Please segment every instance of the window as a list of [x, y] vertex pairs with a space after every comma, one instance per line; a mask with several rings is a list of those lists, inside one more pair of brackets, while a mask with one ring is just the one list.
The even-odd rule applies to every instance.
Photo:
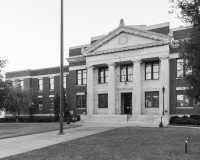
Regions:
[[39, 82], [37, 83], [39, 83], [38, 88], [39, 91], [42, 91], [43, 89], [43, 80], [42, 79], [38, 79]]
[[66, 76], [64, 76], [63, 79], [63, 88], [66, 89]]
[[145, 108], [159, 108], [159, 92], [157, 91], [153, 92], [146, 92], [145, 95]]
[[149, 63], [145, 63], [145, 78], [146, 80], [159, 79], [159, 62], [147, 62]]
[[54, 97], [49, 97], [49, 109], [52, 110], [54, 109]]
[[108, 68], [99, 68], [99, 83], [108, 83]]
[[75, 84], [80, 85], [86, 85], [87, 83], [87, 70], [77, 70], [77, 83]]
[[20, 80], [20, 85], [21, 89], [24, 89], [24, 81], [22, 80]]
[[52, 77], [50, 78], [49, 79], [49, 90], [54, 90], [54, 78]]
[[108, 94], [100, 94], [98, 95], [99, 101], [99, 108], [108, 108]]
[[122, 67], [121, 65], [120, 77], [120, 81], [123, 82], [128, 81], [132, 81], [133, 79], [133, 69], [132, 65], [123, 65]]
[[77, 95], [76, 99], [77, 97], [77, 108], [86, 108], [86, 95]]
[[188, 97], [189, 96], [184, 95], [184, 91], [182, 90], [177, 90], [176, 93], [177, 98], [177, 102], [176, 106], [179, 107], [193, 107], [193, 99]]
[[37, 109], [42, 110], [43, 110], [43, 99], [41, 98], [38, 99], [39, 103], [39, 108]]
[[188, 60], [178, 59], [177, 59], [177, 78], [182, 78], [184, 76], [192, 73], [192, 69], [191, 68], [187, 69], [184, 68], [186, 67], [185, 64], [186, 66], [188, 62], [186, 61]]

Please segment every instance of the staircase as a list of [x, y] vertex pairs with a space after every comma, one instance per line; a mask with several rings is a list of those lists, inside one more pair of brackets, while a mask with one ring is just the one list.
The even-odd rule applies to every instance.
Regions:
[[[119, 124], [126, 124], [131, 125], [131, 124], [135, 126], [136, 125], [144, 125], [149, 126], [147, 125], [159, 126], [159, 125], [161, 121], [161, 115], [133, 115], [130, 117], [129, 118], [127, 122], [127, 115], [81, 115], [81, 120], [82, 122], [91, 123], [102, 123]], [[169, 124], [169, 116], [162, 116], [162, 123], [165, 125]]]

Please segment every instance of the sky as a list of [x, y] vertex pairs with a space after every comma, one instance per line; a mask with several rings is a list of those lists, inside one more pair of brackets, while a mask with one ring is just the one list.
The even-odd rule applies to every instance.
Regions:
[[[60, 65], [60, 0], [0, 0], [0, 57], [8, 60], [8, 63], [3, 70], [5, 72], [30, 69], [35, 69], [58, 66]], [[120, 19], [123, 18], [126, 25], [152, 25], [166, 22], [170, 22], [170, 28], [176, 28], [182, 25], [181, 21], [173, 15], [168, 14], [169, 8], [169, 4], [168, 0], [64, 0], [64, 58], [68, 58], [69, 48], [70, 47], [82, 45], [90, 43], [90, 38], [96, 36], [103, 35], [115, 29], [119, 26]], [[64, 65], [68, 65], [67, 60], [64, 60]]]

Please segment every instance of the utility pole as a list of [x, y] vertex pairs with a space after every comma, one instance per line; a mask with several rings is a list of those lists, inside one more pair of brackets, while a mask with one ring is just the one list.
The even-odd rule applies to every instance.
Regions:
[[61, 46], [60, 51], [60, 130], [59, 135], [63, 135], [64, 134], [63, 131], [63, 98], [64, 100], [63, 91], [63, 58], [64, 46], [63, 39], [64, 41], [63, 34], [63, 0], [61, 0], [61, 40], [60, 38], [61, 42], [60, 40], [61, 43], [60, 48]]

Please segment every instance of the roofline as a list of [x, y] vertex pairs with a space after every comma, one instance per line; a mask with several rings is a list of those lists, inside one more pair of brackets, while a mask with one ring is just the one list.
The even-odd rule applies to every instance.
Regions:
[[93, 37], [91, 37], [91, 41], [98, 40], [101, 38], [102, 38], [108, 34], [104, 34], [106, 35], [101, 35]]
[[147, 26], [146, 25], [145, 30], [150, 30], [163, 27], [170, 26], [170, 23], [169, 22], [166, 22], [158, 24]]
[[69, 50], [74, 49], [85, 47], [91, 45], [89, 44], [84, 44], [86, 45], [81, 45], [70, 47], [69, 46]]
[[[57, 66], [53, 67], [49, 67], [36, 69], [32, 69], [22, 70], [15, 71], [5, 72], [5, 74], [8, 73], [20, 72], [27, 71], [33, 71], [42, 70], [55, 68], [59, 68], [61, 66]], [[69, 67], [69, 65], [64, 65], [64, 67]]]
[[174, 28], [170, 29], [172, 30], [173, 33], [173, 31], [184, 30], [188, 28], [184, 27], [176, 27], [178, 28]]

